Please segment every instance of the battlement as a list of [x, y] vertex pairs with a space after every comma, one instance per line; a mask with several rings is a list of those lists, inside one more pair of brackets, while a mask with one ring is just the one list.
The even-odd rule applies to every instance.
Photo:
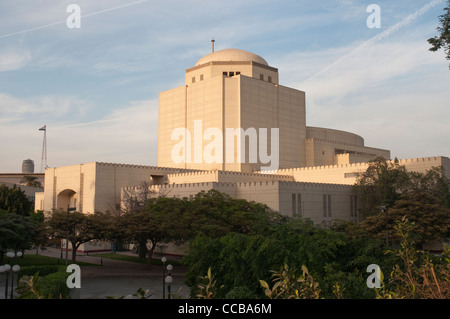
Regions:
[[135, 168], [139, 168], [157, 170], [177, 171], [181, 173], [190, 172], [207, 172], [203, 170], [187, 169], [170, 167], [152, 166], [143, 165], [127, 164], [118, 163], [102, 162], [96, 162], [99, 166], [108, 167], [116, 167]]
[[[296, 173], [315, 171], [319, 171], [345, 168], [357, 170], [365, 170], [368, 166], [368, 162], [364, 162], [360, 163], [342, 164], [319, 166], [304, 167], [294, 168], [281, 169], [274, 171], [268, 171], [262, 172], [258, 171], [258, 173], [264, 174], [283, 175], [292, 175]], [[399, 165], [405, 165], [413, 163], [434, 162], [439, 166], [442, 161], [442, 157], [426, 157], [422, 158], [415, 158], [398, 160]], [[386, 162], [391, 164], [395, 163], [395, 160], [390, 160]]]

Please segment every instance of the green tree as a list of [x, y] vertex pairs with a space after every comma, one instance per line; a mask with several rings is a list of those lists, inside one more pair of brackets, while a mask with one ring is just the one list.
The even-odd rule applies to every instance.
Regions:
[[444, 248], [443, 253], [439, 256], [432, 256], [427, 252], [418, 249], [411, 234], [415, 232], [415, 223], [408, 220], [405, 216], [396, 225], [395, 229], [400, 239], [400, 244], [399, 248], [392, 251], [386, 251], [396, 258], [396, 264], [390, 273], [390, 279], [386, 276], [381, 290], [377, 290], [377, 298], [388, 299], [406, 298], [409, 299], [446, 299], [450, 298], [450, 250], [448, 246]]
[[443, 48], [446, 55], [446, 59], [450, 61], [450, 0], [447, 0], [446, 8], [445, 6], [444, 10], [444, 14], [438, 16], [440, 24], [437, 28], [438, 33], [439, 31], [439, 36], [436, 36], [427, 40], [432, 47], [428, 49], [435, 52]]
[[29, 200], [23, 191], [19, 187], [15, 185], [11, 188], [3, 184], [0, 187], [0, 208], [9, 212], [25, 216], [28, 216], [32, 212], [34, 207], [33, 202]]
[[357, 194], [360, 198], [363, 206], [360, 209], [364, 216], [369, 216], [377, 214], [380, 212], [380, 207], [383, 206], [391, 207], [410, 186], [411, 181], [405, 167], [401, 165], [396, 161], [389, 163], [381, 157], [370, 162], [368, 168], [358, 178], [355, 184], [354, 189]]
[[3, 256], [8, 250], [17, 251], [30, 248], [36, 239], [36, 233], [37, 223], [29, 217], [12, 213], [2, 212], [0, 215], [0, 264], [3, 264]]
[[24, 175], [22, 180], [21, 183], [23, 183], [27, 186], [42, 188], [42, 186], [41, 182], [38, 181], [36, 176], [28, 175]]
[[393, 207], [389, 209], [383, 214], [374, 215], [369, 217], [360, 224], [362, 228], [379, 239], [385, 239], [392, 243], [393, 239], [397, 242], [401, 239], [397, 235], [396, 224], [405, 217], [414, 222], [416, 226], [411, 236], [413, 236], [417, 244], [421, 249], [426, 242], [444, 241], [450, 234], [450, 209], [441, 205], [441, 201], [436, 197], [422, 190], [416, 190], [403, 196], [396, 201]]
[[186, 201], [186, 211], [184, 215], [184, 223], [188, 228], [188, 238], [194, 238], [198, 235], [202, 235], [210, 237], [220, 237], [230, 232], [243, 233], [249, 234], [254, 233], [261, 233], [270, 225], [278, 222], [284, 218], [272, 210], [266, 205], [241, 199], [235, 199], [227, 194], [215, 190], [211, 190], [207, 192], [203, 191], [195, 195], [192, 200]]
[[85, 214], [78, 212], [70, 212], [58, 210], [51, 213], [51, 215], [45, 222], [45, 229], [49, 237], [61, 239], [65, 239], [68, 237], [72, 247], [72, 256], [71, 258], [73, 264], [76, 260], [76, 251], [81, 245], [92, 240], [101, 240], [105, 238], [105, 225], [107, 225], [108, 215], [103, 213], [97, 212], [90, 214]]

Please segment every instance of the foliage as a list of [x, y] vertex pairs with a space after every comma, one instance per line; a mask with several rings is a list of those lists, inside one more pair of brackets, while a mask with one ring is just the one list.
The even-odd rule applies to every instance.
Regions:
[[440, 26], [437, 27], [437, 31], [439, 32], [439, 36], [437, 37], [430, 38], [426, 41], [433, 46], [428, 51], [437, 51], [443, 48], [446, 55], [446, 59], [450, 60], [450, 0], [447, 0], [447, 4], [444, 10], [445, 13], [439, 16]]
[[321, 278], [322, 293], [325, 298], [330, 298], [334, 296], [335, 285], [336, 281], [340, 282], [340, 293], [346, 298], [367, 298], [374, 297], [373, 291], [367, 289], [365, 281], [367, 264], [376, 263], [389, 265], [388, 257], [384, 256], [384, 245], [371, 238], [349, 238], [346, 234], [320, 228], [307, 220], [287, 220], [274, 226], [264, 234], [246, 234], [230, 233], [219, 238], [212, 238], [204, 236], [196, 238], [190, 245], [189, 253], [183, 260], [190, 267], [186, 275], [186, 283], [191, 289], [191, 297], [195, 296], [198, 290], [199, 276], [205, 273], [210, 266], [214, 265], [215, 275], [218, 285], [223, 285], [224, 289], [218, 292], [217, 298], [223, 298], [236, 287], [240, 287], [241, 291], [245, 291], [246, 295], [260, 298], [264, 297], [260, 289], [259, 280], [271, 281], [271, 270], [286, 264], [293, 268], [307, 265], [309, 273], [315, 278]]
[[315, 281], [313, 277], [310, 275], [306, 266], [302, 265], [302, 274], [298, 275], [296, 269], [291, 269], [285, 264], [284, 267], [278, 271], [273, 271], [273, 280], [274, 284], [271, 289], [265, 280], [260, 280], [260, 284], [264, 288], [264, 292], [267, 297], [271, 299], [319, 299], [320, 295], [319, 283]]
[[395, 240], [400, 240], [395, 235], [394, 225], [405, 215], [417, 225], [415, 232], [417, 242], [420, 246], [426, 242], [441, 241], [450, 235], [450, 183], [442, 167], [434, 167], [425, 173], [413, 172], [407, 172], [404, 166], [398, 165], [398, 161], [391, 163], [379, 159], [370, 163], [365, 173], [361, 174], [354, 187], [362, 202], [360, 210], [366, 218], [361, 224], [363, 230], [380, 240], [384, 238], [388, 244]]
[[223, 288], [223, 284], [222, 286], [217, 286], [217, 283], [215, 279], [214, 281], [214, 277], [211, 272], [211, 267], [209, 267], [208, 270], [207, 275], [199, 278], [203, 281], [203, 282], [198, 285], [199, 292], [198, 293], [196, 297], [199, 299], [214, 299], [215, 296], [217, 296], [219, 290]]
[[389, 163], [383, 158], [378, 158], [368, 163], [369, 164], [368, 168], [358, 178], [354, 188], [362, 203], [362, 208], [360, 209], [364, 216], [372, 216], [378, 214], [380, 211], [380, 206], [392, 207], [408, 187], [410, 182], [408, 174], [404, 166], [402, 166], [396, 161]]
[[71, 213], [59, 210], [53, 212], [49, 218], [45, 221], [45, 225], [46, 231], [49, 237], [63, 239], [68, 238], [72, 246], [72, 263], [75, 263], [76, 259], [76, 251], [80, 246], [82, 244], [92, 240], [101, 239], [105, 238], [105, 225], [108, 221], [109, 215], [98, 212], [91, 214], [85, 214], [78, 212], [69, 212]]
[[29, 217], [12, 213], [0, 213], [0, 262], [3, 263], [3, 255], [8, 250], [16, 251], [30, 248], [36, 237], [36, 230], [37, 224]]
[[440, 241], [450, 236], [450, 209], [442, 206], [435, 197], [427, 193], [421, 192], [414, 192], [413, 194], [402, 196], [386, 213], [369, 217], [361, 223], [362, 227], [377, 238], [381, 240], [387, 237], [390, 242], [398, 242], [401, 238], [397, 235], [398, 233], [395, 226], [398, 221], [405, 217], [416, 224], [411, 234], [414, 238], [418, 246], [421, 247], [427, 242]]
[[432, 257], [426, 252], [418, 250], [410, 236], [416, 225], [405, 217], [397, 223], [396, 230], [401, 240], [400, 248], [392, 251], [387, 251], [395, 256], [398, 262], [393, 269], [390, 275], [390, 279], [388, 285], [384, 284], [381, 290], [377, 291], [377, 298], [390, 299], [396, 298], [419, 299], [450, 299], [450, 249], [446, 246], [442, 255], [438, 257]]
[[34, 206], [33, 202], [29, 200], [25, 194], [25, 192], [15, 185], [11, 188], [3, 184], [0, 187], [0, 208], [9, 212], [20, 215], [27, 216], [32, 212], [33, 212]]
[[36, 176], [28, 175], [24, 175], [22, 180], [21, 183], [23, 183], [27, 186], [33, 187], [42, 188], [42, 183], [38, 181]]
[[69, 298], [69, 293], [70, 291], [66, 284], [67, 278], [69, 275], [68, 273], [61, 271], [40, 277], [38, 272], [31, 276], [24, 276], [20, 278], [19, 283], [17, 290], [20, 294], [19, 299], [62, 299]]

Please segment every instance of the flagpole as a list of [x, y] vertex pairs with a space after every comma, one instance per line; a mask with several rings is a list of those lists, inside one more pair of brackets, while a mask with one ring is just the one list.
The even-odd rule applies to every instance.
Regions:
[[42, 148], [41, 165], [41, 173], [44, 173], [46, 168], [47, 168], [47, 150], [46, 131], [46, 125], [45, 125], [38, 130], [40, 131], [44, 131], [43, 144]]

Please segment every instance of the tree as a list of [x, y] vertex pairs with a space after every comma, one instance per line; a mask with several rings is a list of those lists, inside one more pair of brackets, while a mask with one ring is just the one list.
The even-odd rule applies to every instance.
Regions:
[[422, 299], [446, 299], [450, 298], [450, 251], [449, 247], [444, 247], [443, 253], [439, 256], [432, 256], [427, 252], [417, 249], [414, 240], [411, 235], [415, 230], [415, 223], [410, 221], [404, 217], [397, 224], [395, 228], [400, 239], [400, 248], [392, 251], [386, 252], [394, 255], [398, 263], [392, 269], [388, 283], [383, 282], [382, 290], [377, 291], [377, 298], [382, 298], [391, 299], [395, 298]]
[[27, 186], [42, 188], [42, 186], [41, 182], [38, 181], [36, 176], [28, 175], [24, 175], [22, 180], [21, 183], [24, 183], [26, 187]]
[[440, 15], [439, 18], [440, 26], [437, 27], [437, 31], [439, 32], [439, 36], [436, 36], [427, 40], [432, 46], [429, 50], [435, 52], [443, 48], [446, 55], [446, 59], [450, 61], [450, 0], [447, 0], [447, 4], [444, 10], [444, 14]]
[[108, 215], [98, 212], [90, 214], [85, 214], [78, 212], [70, 212], [59, 210], [52, 212], [51, 216], [45, 221], [46, 231], [49, 236], [55, 238], [64, 239], [68, 238], [72, 246], [72, 263], [75, 263], [76, 259], [76, 251], [81, 245], [92, 240], [101, 240], [105, 238], [105, 226], [108, 220]]
[[2, 212], [0, 215], [0, 264], [3, 264], [3, 256], [6, 251], [11, 250], [16, 251], [30, 248], [36, 237], [36, 233], [37, 223], [29, 217], [12, 213]]
[[405, 217], [416, 224], [411, 236], [414, 236], [416, 243], [421, 249], [426, 242], [444, 241], [450, 234], [450, 209], [442, 206], [438, 198], [422, 190], [416, 190], [403, 196], [396, 201], [393, 207], [389, 209], [383, 214], [374, 215], [369, 217], [361, 223], [361, 227], [379, 239], [385, 239], [389, 241], [400, 241], [400, 237], [396, 236], [397, 233], [395, 225]]
[[254, 233], [260, 233], [271, 224], [276, 223], [283, 219], [281, 215], [273, 211], [266, 205], [241, 199], [235, 199], [225, 193], [213, 190], [207, 192], [203, 191], [195, 195], [194, 198], [186, 202], [187, 207], [184, 216], [184, 222], [188, 228], [188, 238], [194, 238], [199, 235], [211, 237], [220, 237], [230, 232], [243, 233], [247, 234]]
[[0, 187], [0, 208], [9, 212], [25, 216], [28, 216], [33, 210], [33, 202], [28, 199], [24, 192], [19, 187], [15, 185], [11, 188], [3, 184]]
[[396, 161], [389, 163], [383, 158], [378, 158], [370, 162], [367, 170], [359, 176], [354, 186], [354, 189], [361, 200], [362, 204], [361, 210], [364, 216], [369, 216], [377, 214], [380, 212], [380, 207], [383, 206], [391, 207], [410, 186], [410, 178], [404, 166], [402, 166]]

